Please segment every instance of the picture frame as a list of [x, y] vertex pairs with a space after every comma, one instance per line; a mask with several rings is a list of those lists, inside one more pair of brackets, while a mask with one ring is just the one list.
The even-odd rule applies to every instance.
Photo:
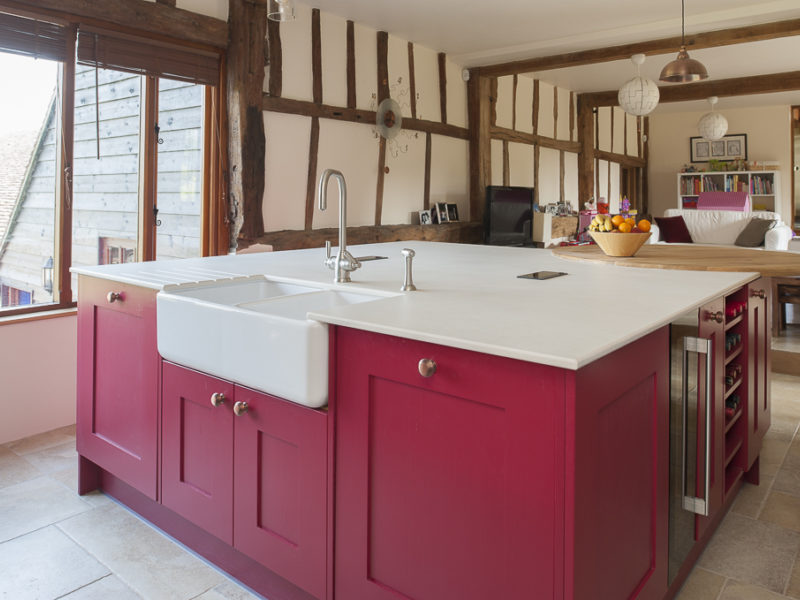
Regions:
[[447, 203], [448, 222], [458, 222], [459, 220], [458, 212], [458, 208], [457, 204], [451, 203]]
[[690, 137], [690, 155], [692, 163], [705, 163], [711, 160], [722, 161], [747, 160], [747, 134], [731, 134], [724, 136], [721, 140], [710, 141], [701, 137]]
[[449, 218], [447, 206], [447, 203], [443, 202], [439, 202], [435, 204], [439, 224], [449, 222]]
[[433, 223], [432, 218], [431, 209], [423, 210], [418, 211], [419, 215], [419, 221], [421, 225], [429, 225]]

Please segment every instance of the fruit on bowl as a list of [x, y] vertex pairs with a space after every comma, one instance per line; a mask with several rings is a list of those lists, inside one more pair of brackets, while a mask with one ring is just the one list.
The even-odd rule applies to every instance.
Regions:
[[591, 236], [606, 255], [617, 257], [629, 257], [635, 254], [650, 236], [651, 223], [644, 218], [637, 223], [633, 218], [620, 215], [608, 215], [598, 214], [593, 220], [588, 228]]

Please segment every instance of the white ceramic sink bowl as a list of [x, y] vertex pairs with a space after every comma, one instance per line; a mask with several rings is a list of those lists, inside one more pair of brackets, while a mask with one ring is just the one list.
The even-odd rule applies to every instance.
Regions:
[[309, 312], [380, 299], [377, 295], [329, 290], [270, 280], [261, 275], [223, 282], [168, 286], [157, 295], [157, 328], [158, 350], [162, 357], [173, 362], [310, 407], [325, 406], [328, 394], [328, 325], [306, 318]]

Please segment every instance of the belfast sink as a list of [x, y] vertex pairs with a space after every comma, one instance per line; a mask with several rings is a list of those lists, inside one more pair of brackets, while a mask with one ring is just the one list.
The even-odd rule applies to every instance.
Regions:
[[164, 359], [310, 407], [321, 407], [327, 403], [328, 381], [328, 325], [306, 318], [309, 312], [380, 299], [379, 295], [326, 289], [272, 280], [262, 276], [254, 276], [220, 282], [166, 286], [157, 296], [157, 335], [159, 352]]

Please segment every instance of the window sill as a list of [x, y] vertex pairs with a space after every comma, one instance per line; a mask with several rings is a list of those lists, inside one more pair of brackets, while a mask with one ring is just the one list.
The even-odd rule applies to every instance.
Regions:
[[17, 324], [25, 322], [72, 316], [77, 314], [77, 307], [71, 307], [69, 308], [59, 308], [50, 310], [20, 314], [5, 316], [0, 316], [0, 326]]

